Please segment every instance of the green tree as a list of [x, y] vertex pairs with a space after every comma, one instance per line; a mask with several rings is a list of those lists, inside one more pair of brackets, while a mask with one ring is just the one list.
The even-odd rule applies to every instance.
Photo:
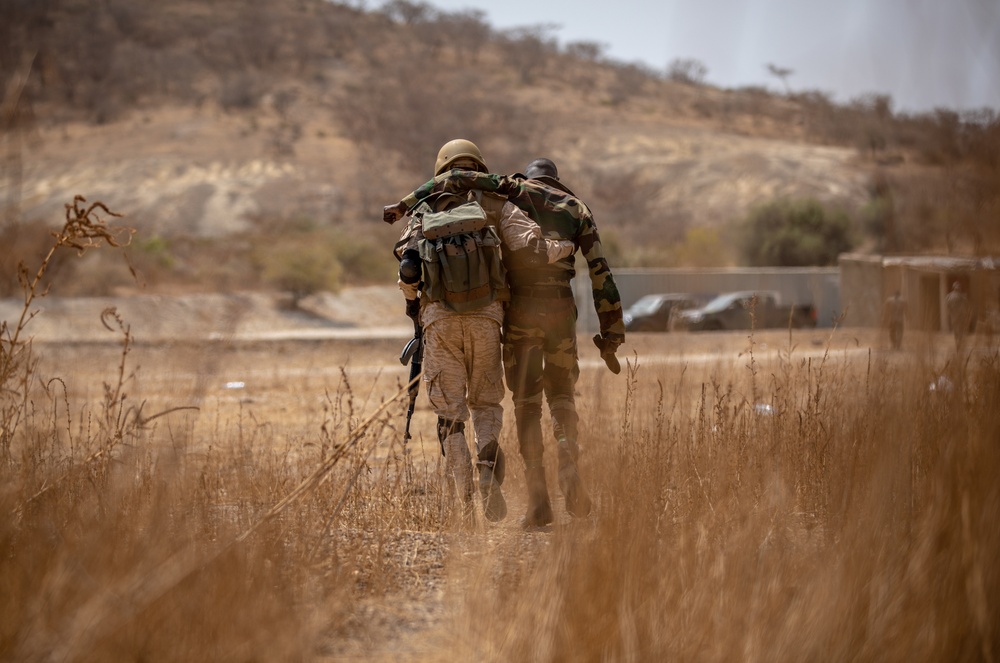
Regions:
[[752, 266], [824, 266], [836, 264], [838, 255], [853, 248], [854, 241], [850, 217], [844, 211], [828, 209], [815, 199], [790, 200], [781, 199], [754, 208], [743, 223], [741, 248], [745, 260]]
[[683, 267], [717, 267], [729, 264], [730, 257], [727, 253], [727, 247], [721, 240], [718, 228], [693, 227], [686, 230], [682, 241], [674, 245], [672, 253], [674, 266]]
[[303, 297], [322, 290], [336, 291], [340, 288], [343, 269], [341, 264], [330, 246], [310, 236], [305, 236], [292, 239], [279, 241], [275, 245], [269, 246], [259, 257], [261, 264], [261, 277], [264, 282], [288, 293], [292, 296], [291, 307], [295, 308]]

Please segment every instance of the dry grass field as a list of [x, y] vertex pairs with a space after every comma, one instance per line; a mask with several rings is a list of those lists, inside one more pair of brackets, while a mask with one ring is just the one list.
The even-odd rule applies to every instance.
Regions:
[[373, 327], [369, 338], [258, 340], [228, 336], [142, 340], [142, 321], [95, 310], [106, 328], [104, 341], [53, 336], [29, 341], [33, 319], [4, 327], [0, 507], [0, 660], [293, 661], [603, 660], [792, 661], [994, 661], [998, 654], [1000, 471], [1000, 355], [985, 337], [957, 355], [948, 337], [908, 337], [904, 352], [888, 352], [880, 335], [866, 330], [634, 335], [623, 349], [627, 369], [613, 377], [581, 337], [582, 376], [579, 385], [584, 475], [597, 505], [589, 519], [571, 520], [551, 479], [558, 521], [541, 531], [523, 532], [524, 480], [509, 419], [502, 440], [513, 460], [505, 487], [512, 512], [504, 522], [462, 529], [452, 520], [431, 414], [421, 395], [409, 445], [402, 444], [407, 370], [396, 361], [402, 339]]

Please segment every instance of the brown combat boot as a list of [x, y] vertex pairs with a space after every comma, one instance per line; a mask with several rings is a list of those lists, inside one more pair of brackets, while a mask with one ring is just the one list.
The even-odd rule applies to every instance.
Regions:
[[563, 495], [566, 509], [574, 517], [587, 517], [591, 510], [591, 501], [582, 483], [576, 462], [578, 454], [575, 445], [561, 438], [558, 442], [558, 484]]
[[504, 455], [498, 444], [494, 441], [487, 444], [478, 455], [477, 464], [479, 468], [479, 488], [483, 503], [484, 515], [490, 522], [497, 522], [503, 520], [507, 513], [507, 506], [501, 488], [505, 473], [505, 462]]
[[547, 489], [544, 466], [541, 459], [530, 461], [525, 461], [526, 467], [526, 475], [528, 494], [528, 507], [525, 515], [521, 522], [522, 527], [526, 529], [545, 526], [553, 522], [553, 514]]
[[458, 502], [458, 506], [461, 516], [460, 526], [469, 529], [475, 526], [476, 521], [473, 497], [473, 470], [471, 457], [464, 433], [458, 432], [449, 435], [444, 441], [443, 446], [445, 451], [446, 469], [447, 474]]

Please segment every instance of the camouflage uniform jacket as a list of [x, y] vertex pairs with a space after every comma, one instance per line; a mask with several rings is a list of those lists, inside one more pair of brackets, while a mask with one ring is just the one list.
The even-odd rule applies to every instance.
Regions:
[[[410, 209], [433, 192], [446, 191], [458, 193], [472, 189], [495, 192], [504, 195], [542, 228], [543, 235], [547, 238], [569, 240], [581, 251], [588, 264], [594, 303], [603, 337], [620, 342], [624, 340], [624, 326], [620, 295], [604, 254], [595, 222], [589, 208], [561, 183], [551, 178], [525, 179], [523, 175], [506, 176], [463, 170], [453, 170], [441, 174], [426, 183], [401, 201]], [[527, 267], [505, 258], [512, 288], [545, 286], [568, 287], [575, 274], [574, 259], [571, 255], [545, 267]]]

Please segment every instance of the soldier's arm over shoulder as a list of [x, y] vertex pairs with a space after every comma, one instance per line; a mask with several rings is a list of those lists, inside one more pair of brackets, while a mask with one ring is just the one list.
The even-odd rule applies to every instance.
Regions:
[[496, 174], [484, 173], [463, 169], [454, 169], [440, 174], [405, 197], [401, 200], [410, 210], [421, 200], [432, 194], [441, 192], [456, 193], [463, 193], [474, 190], [496, 193], [507, 196], [511, 195], [519, 189], [519, 182], [514, 178]]
[[541, 229], [535, 222], [530, 219], [518, 208], [509, 202], [505, 202], [500, 215], [499, 234], [504, 245], [508, 250], [516, 251], [531, 247], [537, 247], [538, 242], [541, 238]]
[[572, 242], [543, 238], [540, 227], [521, 210], [510, 202], [506, 202], [502, 210], [499, 229], [502, 242], [508, 251], [517, 252], [525, 258], [528, 263], [540, 266], [555, 262], [572, 254], [576, 247]]
[[419, 201], [425, 198], [434, 192], [435, 180], [430, 180], [400, 200], [401, 203], [411, 210], [417, 205]]

